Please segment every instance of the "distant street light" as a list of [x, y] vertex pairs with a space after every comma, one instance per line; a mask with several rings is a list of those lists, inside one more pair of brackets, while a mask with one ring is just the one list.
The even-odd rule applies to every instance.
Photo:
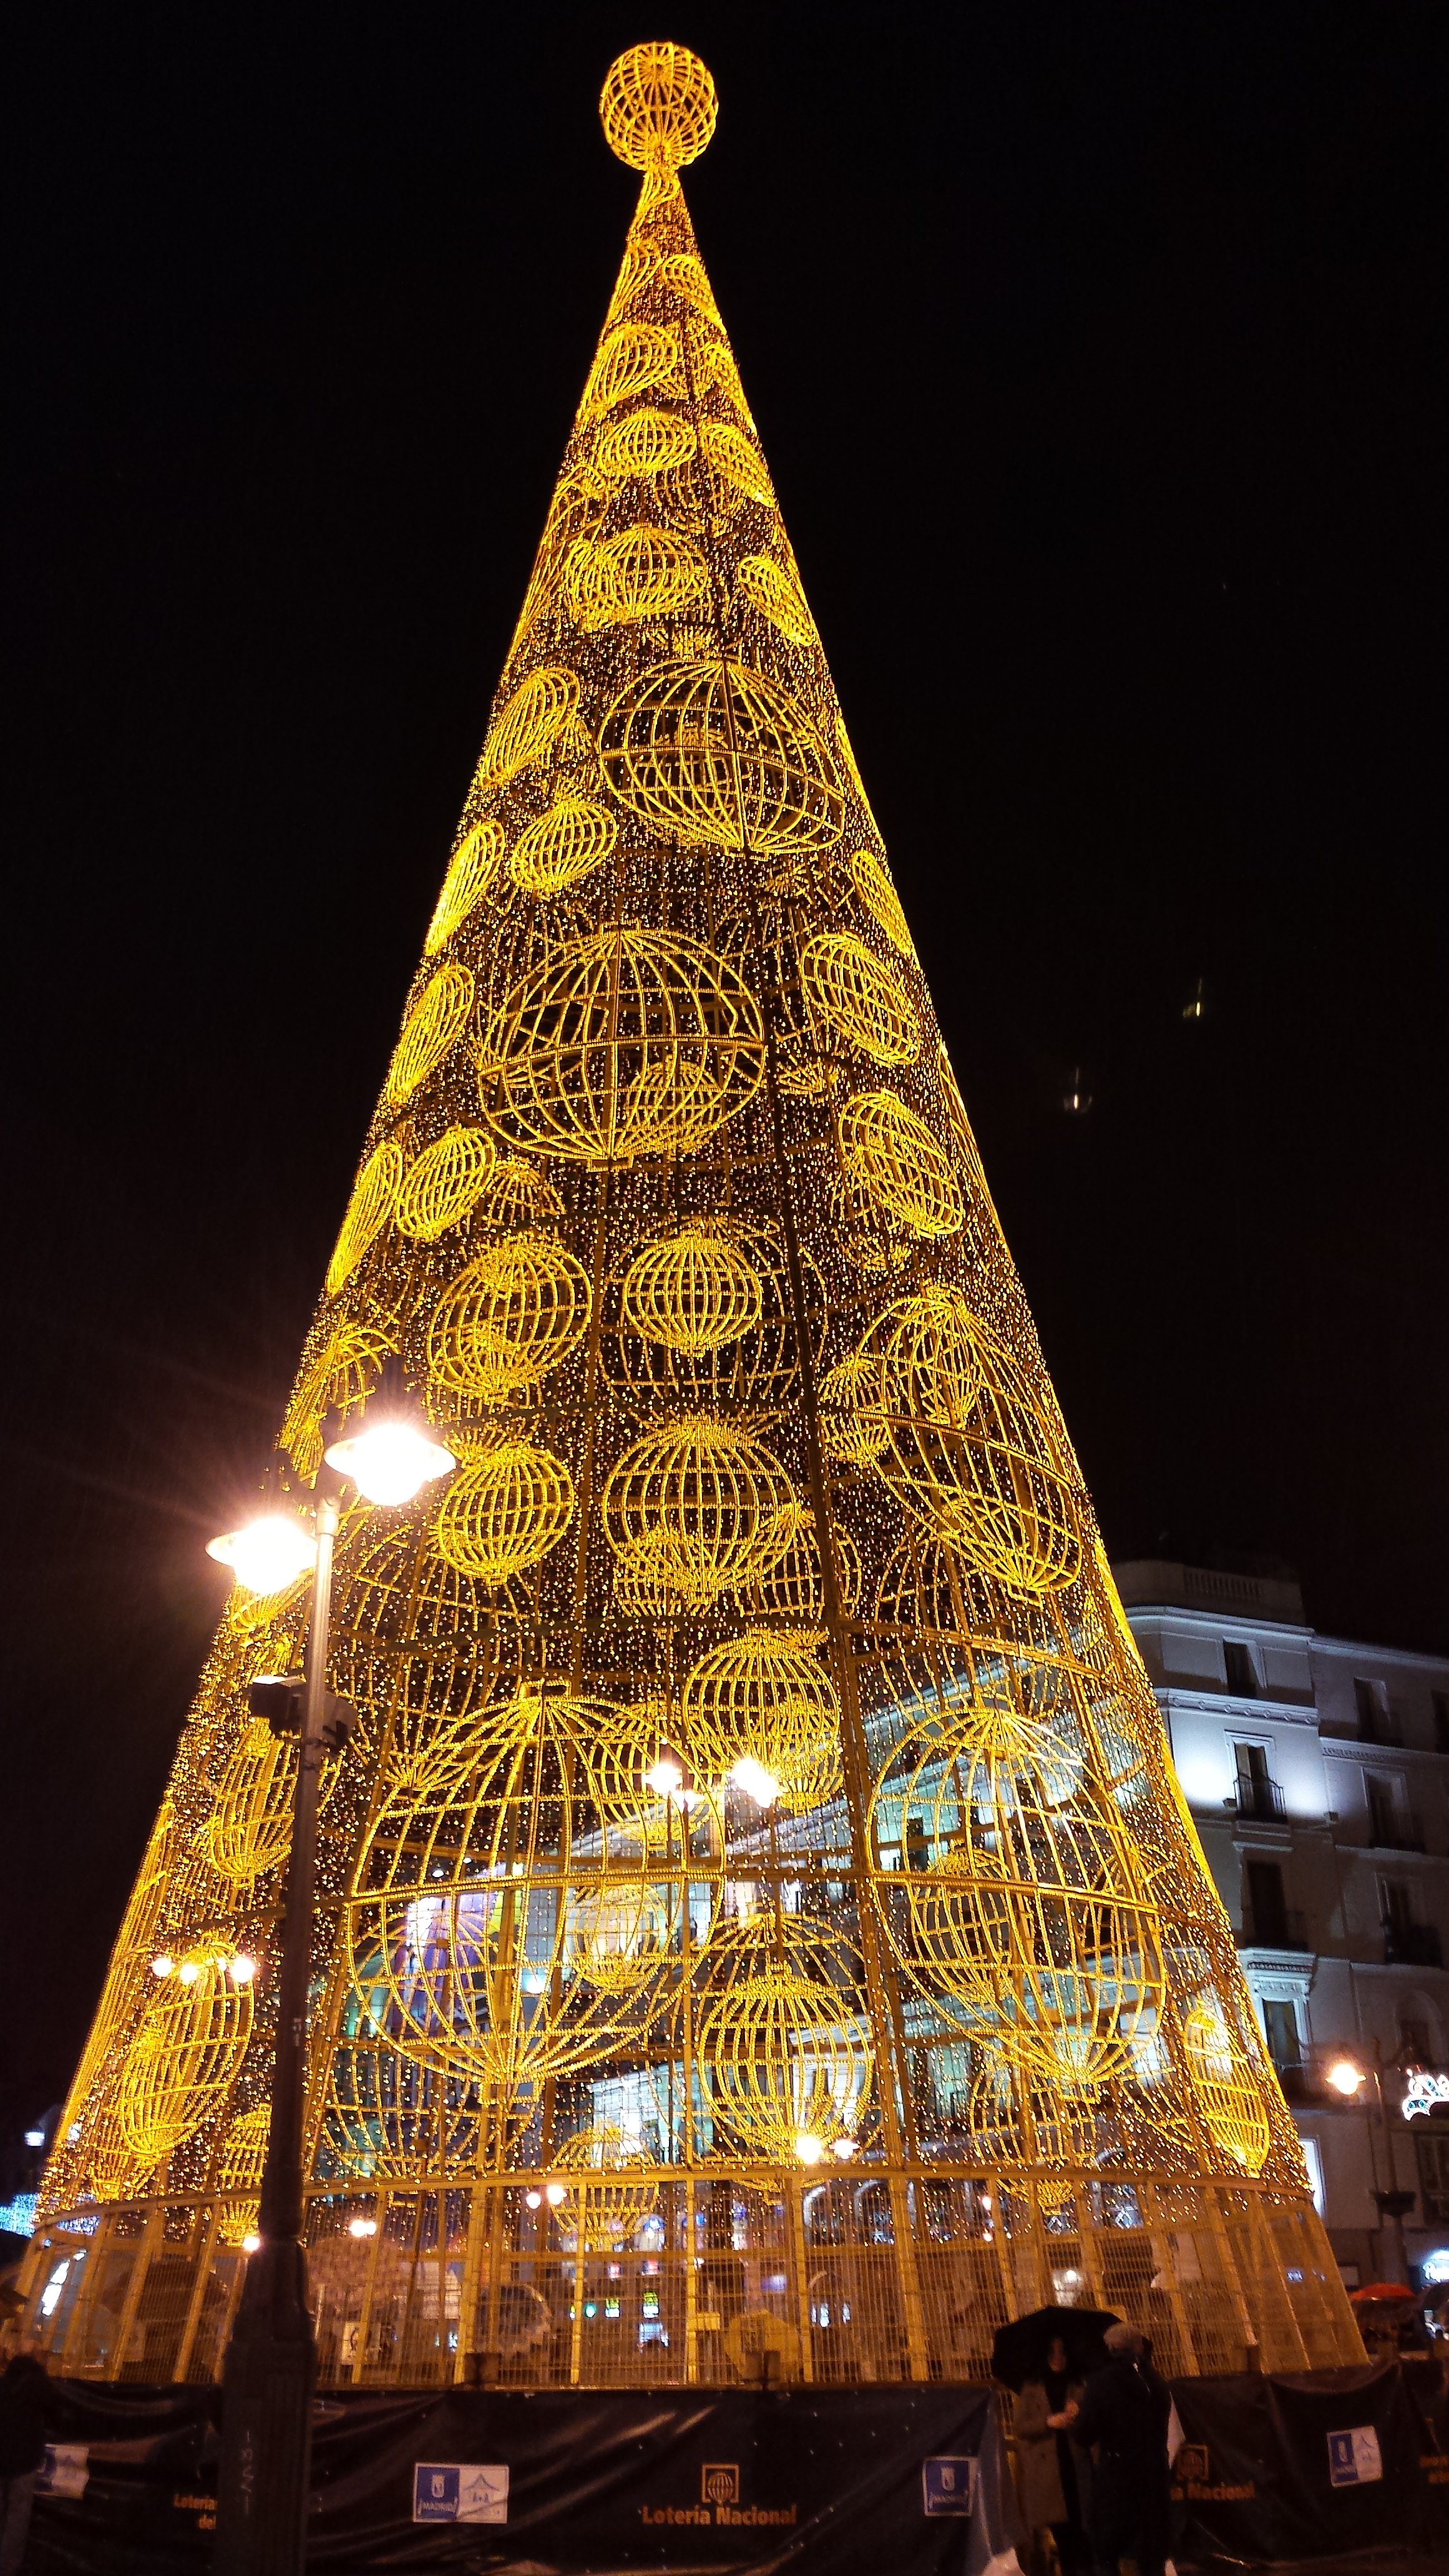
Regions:
[[[213, 2576], [302, 2576], [310, 2474], [311, 2413], [316, 2357], [303, 2244], [303, 2127], [308, 1989], [316, 1895], [316, 1851], [320, 1774], [323, 1751], [340, 1749], [355, 1722], [353, 1710], [326, 1691], [334, 1544], [340, 1516], [334, 1495], [318, 1494], [308, 1525], [279, 1511], [212, 1542], [208, 1552], [231, 1566], [240, 1587], [263, 1595], [285, 1591], [311, 1568], [312, 1592], [305, 1684], [288, 1676], [257, 1678], [248, 1703], [278, 1734], [296, 1732], [299, 1752], [278, 1986], [277, 2036], [269, 2131], [257, 2233], [243, 2241], [249, 2260], [223, 2368], [223, 2429]], [[455, 1457], [388, 1397], [384, 1411], [326, 1450], [326, 1463], [375, 1504], [402, 1504], [455, 1467]], [[157, 1976], [171, 1973], [171, 1960], [163, 1955], [151, 1963]], [[254, 1961], [234, 1963], [250, 1976]]]

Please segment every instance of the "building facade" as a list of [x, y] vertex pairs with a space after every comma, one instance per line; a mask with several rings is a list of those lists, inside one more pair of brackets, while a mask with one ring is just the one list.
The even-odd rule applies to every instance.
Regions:
[[[1315, 2195], [1348, 2286], [1393, 2272], [1394, 2247], [1374, 2195], [1413, 2194], [1403, 2221], [1407, 2257], [1427, 2281], [1449, 2277], [1449, 2104], [1406, 2116], [1405, 2104], [1436, 2089], [1421, 2079], [1449, 2070], [1449, 1659], [1326, 1637], [1307, 1624], [1297, 1583], [1150, 1560], [1117, 1566], [1118, 1585], [1161, 1706], [1177, 1774], [1238, 1940], [1241, 1965], [1304, 2146]], [[1347, 2098], [1330, 2077], [1346, 2064], [1362, 2069], [1365, 2081]]]

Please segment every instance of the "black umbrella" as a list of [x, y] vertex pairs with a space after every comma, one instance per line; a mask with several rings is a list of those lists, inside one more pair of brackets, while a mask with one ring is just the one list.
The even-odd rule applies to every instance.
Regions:
[[999, 2328], [993, 2340], [992, 2375], [1017, 2393], [1028, 2378], [1042, 2375], [1051, 2342], [1059, 2336], [1066, 2347], [1068, 2371], [1077, 2379], [1106, 2361], [1103, 2338], [1108, 2327], [1120, 2321], [1111, 2313], [1051, 2304], [1022, 2316]]

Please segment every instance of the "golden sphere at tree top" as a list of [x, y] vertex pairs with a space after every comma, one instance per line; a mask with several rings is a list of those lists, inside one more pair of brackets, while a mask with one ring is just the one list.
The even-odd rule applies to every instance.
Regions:
[[[577, 352], [581, 397], [457, 829], [426, 863], [397, 848], [426, 934], [284, 1415], [274, 1473], [297, 1509], [343, 1421], [396, 1376], [458, 1464], [410, 1505], [349, 1501], [337, 1537], [327, 1681], [360, 1720], [325, 1772], [305, 2091], [309, 2296], [324, 2383], [692, 2386], [739, 2379], [770, 2349], [787, 2375], [826, 2385], [981, 2380], [1003, 2318], [1054, 2301], [1063, 2274], [1150, 2330], [1166, 2371], [1303, 2370], [1362, 2358], [1351, 2316], [1032, 1326], [678, 177], [715, 131], [714, 82], [686, 47], [650, 41], [622, 53], [603, 81], [604, 134], [643, 185], [596, 348]], [[186, 2383], [213, 2373], [240, 2290], [271, 2087], [294, 1748], [249, 1711], [254, 1679], [302, 1669], [311, 1589], [306, 1572], [271, 1596], [235, 1592], [220, 1622], [48, 2164], [25, 2308], [63, 2374]], [[910, 756], [954, 784], [963, 711], [920, 687], [920, 639], [901, 637], [919, 721]], [[817, 370], [817, 444], [845, 439], [872, 326], [867, 301], [838, 371]], [[856, 542], [888, 560], [901, 512], [860, 456]], [[483, 506], [511, 545], [510, 497]]]

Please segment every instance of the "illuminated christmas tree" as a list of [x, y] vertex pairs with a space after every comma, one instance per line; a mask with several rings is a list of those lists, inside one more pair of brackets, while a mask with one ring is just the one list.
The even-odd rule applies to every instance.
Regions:
[[[324, 2371], [337, 2378], [612, 2383], [694, 2378], [980, 2377], [999, 2321], [1055, 2298], [1126, 2311], [1175, 2370], [1337, 2363], [1360, 2351], [1340, 2284], [994, 1209], [676, 176], [714, 130], [714, 85], [693, 55], [663, 44], [622, 56], [603, 91], [605, 134], [643, 186], [479, 762], [279, 1441], [294, 1493], [317, 1480], [328, 1420], [355, 1417], [389, 1364], [406, 1379], [459, 1464], [409, 1507], [348, 1506], [339, 1543], [330, 1683], [362, 1721], [325, 1778], [308, 2117], [310, 2271]], [[296, 1753], [247, 1710], [251, 1680], [298, 1665], [309, 1611], [307, 1584], [234, 1597], [205, 1670], [50, 2166], [34, 2288], [65, 2369], [152, 2379], [213, 2375], [236, 2296], [266, 2143], [279, 1902]]]

